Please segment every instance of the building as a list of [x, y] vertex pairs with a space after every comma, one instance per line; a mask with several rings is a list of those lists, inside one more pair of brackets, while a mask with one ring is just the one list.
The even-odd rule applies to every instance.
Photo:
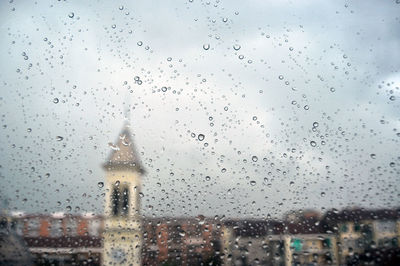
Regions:
[[35, 214], [35, 215], [20, 213], [12, 213], [10, 219], [10, 230], [23, 239], [24, 244], [33, 258], [34, 264], [44, 265], [48, 264], [65, 265], [77, 264], [96, 265], [101, 265], [102, 249], [102, 240], [103, 220], [102, 216], [90, 214], [80, 215], [68, 215], [61, 213], [57, 213], [50, 215]]
[[336, 236], [332, 233], [327, 233], [315, 218], [304, 215], [294, 220], [287, 219], [283, 220], [232, 220], [224, 222], [224, 248], [226, 252], [224, 263], [226, 265], [274, 265], [278, 266], [291, 265], [338, 265], [338, 254], [336, 248]]
[[391, 257], [397, 257], [397, 262], [400, 262], [399, 256], [400, 256], [399, 242], [400, 238], [400, 209], [395, 210], [387, 209], [372, 210], [360, 209], [347, 209], [342, 211], [333, 210], [326, 213], [321, 222], [326, 230], [333, 232], [337, 235], [338, 241], [338, 248], [340, 264], [351, 264], [360, 262], [374, 262], [382, 265], [384, 261], [391, 260]]
[[105, 186], [106, 190], [106, 196], [104, 213], [105, 217], [105, 226], [103, 234], [104, 247], [103, 260], [104, 265], [141, 265], [141, 252], [143, 244], [142, 221], [140, 210], [141, 176], [144, 172], [134, 148], [134, 144], [132, 140], [132, 135], [129, 129], [129, 125], [125, 125], [114, 146], [112, 146], [112, 152], [103, 167], [106, 172]]

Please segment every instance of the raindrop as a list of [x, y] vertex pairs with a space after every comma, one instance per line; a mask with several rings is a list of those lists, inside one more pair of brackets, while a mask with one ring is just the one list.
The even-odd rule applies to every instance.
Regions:
[[335, 92], [336, 89], [332, 87], [330, 89], [331, 92]]
[[372, 159], [376, 159], [376, 154], [370, 154], [370, 156]]
[[391, 97], [389, 98], [391, 101], [395, 101], [395, 96], [391, 95], [393, 96], [389, 96]]
[[209, 44], [204, 44], [203, 47], [204, 50], [209, 50], [210, 46]]
[[74, 17], [74, 13], [72, 12], [70, 12], [68, 16], [70, 17], [68, 18], [73, 18]]
[[311, 141], [310, 144], [312, 147], [316, 147], [316, 142], [315, 141]]
[[256, 184], [256, 181], [252, 180], [251, 182], [250, 180], [250, 185], [253, 186], [257, 185]]
[[53, 101], [53, 103], [57, 104], [58, 102], [59, 104], [59, 99], [58, 98], [54, 98]]
[[281, 80], [285, 79], [284, 78], [283, 75], [279, 75], [278, 79], [279, 78]]
[[61, 136], [57, 136], [56, 139], [58, 141], [62, 141], [63, 139], [63, 137]]
[[257, 162], [258, 161], [258, 157], [256, 156], [252, 156], [252, 160], [253, 162]]
[[233, 45], [234, 50], [238, 51], [239, 49], [240, 51], [241, 46], [237, 44]]
[[244, 56], [243, 55], [239, 55], [238, 57], [240, 60], [244, 59]]
[[318, 122], [314, 122], [313, 124], [313, 128], [314, 126], [315, 128], [319, 126], [319, 123]]
[[198, 136], [198, 140], [201, 141], [203, 141], [205, 137], [204, 134], [199, 134]]
[[325, 192], [321, 192], [321, 197], [323, 197], [327, 194]]
[[144, 42], [141, 41], [137, 42], [138, 47], [139, 46], [142, 46], [144, 44], [142, 43]]
[[210, 181], [211, 180], [210, 176], [206, 176], [205, 179], [206, 181]]
[[223, 18], [222, 20], [225, 24], [228, 20], [227, 18]]
[[168, 91], [167, 90], [167, 87], [163, 87], [160, 89], [164, 92]]
[[99, 188], [103, 188], [104, 187], [104, 183], [102, 182], [98, 182], [98, 186]]

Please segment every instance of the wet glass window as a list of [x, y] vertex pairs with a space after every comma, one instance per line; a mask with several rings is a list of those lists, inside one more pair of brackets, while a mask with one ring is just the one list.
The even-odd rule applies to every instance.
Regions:
[[23, 1], [0, 1], [0, 106], [0, 265], [286, 265], [400, 265], [400, 117], [400, 0], [327, 0], [323, 1], [265, 0], [238, 1], [234, 0], [126, 1], [73, 1], [59, 0]]

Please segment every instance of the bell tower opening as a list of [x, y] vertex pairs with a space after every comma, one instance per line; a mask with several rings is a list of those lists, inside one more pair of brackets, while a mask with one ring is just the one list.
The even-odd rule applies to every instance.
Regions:
[[121, 214], [124, 215], [128, 215], [129, 213], [129, 189], [127, 188], [123, 188], [122, 197], [122, 203]]
[[120, 194], [118, 189], [115, 185], [111, 196], [113, 198], [111, 199], [112, 205], [112, 215], [114, 216], [118, 216], [119, 214], [119, 198]]

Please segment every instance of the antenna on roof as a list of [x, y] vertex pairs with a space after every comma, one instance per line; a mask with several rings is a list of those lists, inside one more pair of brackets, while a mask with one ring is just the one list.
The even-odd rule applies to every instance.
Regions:
[[124, 126], [130, 126], [130, 118], [131, 114], [130, 110], [131, 106], [129, 94], [129, 91], [127, 91], [125, 97], [125, 99], [123, 103], [124, 111], [123, 110], [124, 120]]

